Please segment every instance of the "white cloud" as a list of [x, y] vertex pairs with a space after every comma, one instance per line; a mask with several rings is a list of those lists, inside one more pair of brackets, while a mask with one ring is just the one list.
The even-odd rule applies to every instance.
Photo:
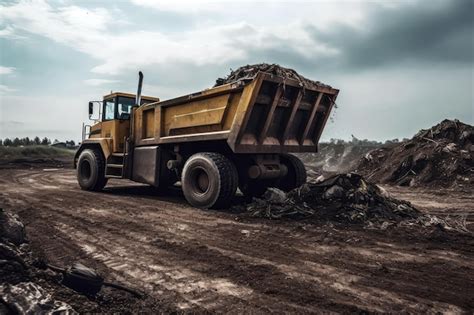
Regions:
[[103, 38], [102, 32], [106, 31], [106, 27], [112, 20], [107, 10], [100, 8], [89, 10], [75, 6], [62, 7], [57, 9], [52, 8], [46, 1], [36, 0], [38, 1], [22, 1], [13, 5], [2, 5], [0, 12], [0, 22], [7, 21], [13, 25], [13, 29], [18, 29], [43, 36], [53, 40], [57, 42], [65, 44], [83, 52], [87, 53], [89, 48], [95, 47]]
[[[202, 66], [213, 64], [224, 64], [234, 61], [245, 60], [251, 50], [279, 49], [283, 46], [292, 51], [307, 57], [326, 56], [336, 54], [336, 50], [321, 43], [316, 43], [306, 34], [304, 21], [298, 21], [268, 26], [241, 22], [210, 24], [184, 32], [167, 34], [159, 31], [126, 31], [118, 32], [113, 27], [115, 23], [110, 12], [103, 8], [87, 9], [76, 6], [67, 6], [54, 8], [46, 1], [22, 1], [13, 5], [3, 5], [0, 11], [0, 21], [11, 23], [13, 28], [46, 37], [89, 55], [102, 63], [92, 69], [93, 72], [103, 74], [117, 74], [124, 70], [142, 68], [152, 65], [165, 65], [175, 62]], [[141, 5], [151, 5], [151, 1], [137, 0]]]
[[0, 75], [4, 75], [11, 74], [13, 73], [15, 69], [14, 67], [10, 67], [0, 66]]
[[0, 95], [4, 95], [10, 92], [13, 92], [17, 90], [15, 89], [14, 89], [2, 84], [0, 84]]
[[108, 84], [120, 82], [118, 80], [100, 79], [88, 79], [83, 81], [87, 85], [94, 86], [98, 86]]
[[7, 25], [5, 28], [1, 29], [0, 30], [0, 38], [13, 39], [24, 39], [25, 37], [15, 33], [15, 30], [11, 25]]
[[209, 11], [215, 10], [221, 5], [229, 2], [224, 0], [218, 1], [201, 1], [183, 0], [179, 1], [153, 0], [131, 0], [132, 3], [136, 5], [154, 9], [156, 10], [165, 11], [179, 12], [181, 13], [186, 12]]
[[74, 5], [55, 7], [42, 0], [24, 1], [11, 5], [0, 5], [0, 23], [10, 23], [14, 29], [43, 36], [91, 56], [100, 62], [90, 71], [100, 74], [115, 75], [127, 70], [143, 69], [155, 65], [186, 64], [201, 66], [226, 64], [244, 61], [254, 52], [278, 51], [299, 58], [323, 59], [339, 54], [338, 49], [316, 39], [308, 34], [307, 25], [316, 25], [319, 29], [328, 28], [335, 22], [359, 26], [363, 24], [368, 3], [361, 0], [356, 0], [339, 3], [323, 1], [316, 2], [302, 1], [291, 4], [267, 1], [255, 3], [248, 1], [171, 1], [131, 0], [137, 5], [160, 10], [165, 10], [189, 14], [211, 10], [210, 14], [197, 14], [199, 23], [187, 31], [165, 33], [158, 30], [124, 31], [116, 25], [124, 25], [123, 21], [116, 22], [113, 17], [118, 13], [104, 8], [85, 9]]

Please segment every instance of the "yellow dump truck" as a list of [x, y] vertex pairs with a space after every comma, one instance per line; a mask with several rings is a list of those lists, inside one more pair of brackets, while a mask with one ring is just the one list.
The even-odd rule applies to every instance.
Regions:
[[[241, 80], [165, 101], [152, 97], [141, 96], [142, 76], [140, 71], [138, 94], [116, 93], [106, 95], [100, 103], [100, 116], [97, 123], [91, 126], [87, 138], [83, 140], [74, 160], [79, 185], [82, 189], [98, 191], [103, 189], [109, 178], [128, 179], [161, 188], [168, 187], [180, 181], [185, 198], [192, 206], [204, 208], [228, 206], [238, 187], [245, 196], [261, 196], [269, 186], [288, 191], [302, 185], [306, 180], [306, 172], [302, 162], [289, 152], [317, 152], [320, 137], [339, 91], [330, 87], [321, 85], [310, 89], [303, 87], [299, 81], [287, 79], [260, 71], [251, 79]], [[89, 114], [94, 115], [94, 102], [89, 102]]]

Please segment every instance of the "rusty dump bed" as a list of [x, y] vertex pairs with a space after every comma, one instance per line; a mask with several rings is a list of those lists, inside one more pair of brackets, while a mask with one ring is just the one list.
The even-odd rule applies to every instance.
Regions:
[[134, 124], [136, 146], [155, 144], [175, 143], [195, 141], [225, 140], [234, 153], [271, 153], [294, 152], [316, 152], [318, 142], [339, 91], [326, 86], [316, 87], [310, 89], [301, 87], [298, 81], [288, 80], [262, 72], [249, 81], [240, 81], [166, 101], [148, 104], [138, 108], [135, 114]]

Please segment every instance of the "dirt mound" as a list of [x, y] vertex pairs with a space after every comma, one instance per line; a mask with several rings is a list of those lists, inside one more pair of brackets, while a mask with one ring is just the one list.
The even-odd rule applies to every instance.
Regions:
[[318, 81], [314, 81], [306, 78], [302, 76], [292, 69], [286, 68], [276, 64], [270, 64], [262, 63], [260, 64], [248, 65], [237, 68], [239, 69], [233, 70], [231, 68], [231, 73], [225, 78], [218, 78], [214, 87], [234, 82], [241, 80], [252, 80], [256, 76], [258, 72], [264, 72], [287, 79], [295, 80], [299, 82], [301, 86], [309, 89], [313, 89], [319, 87], [331, 87]]
[[366, 154], [357, 167], [357, 172], [362, 174], [372, 181], [394, 184], [402, 186], [432, 186], [449, 187], [453, 186], [472, 187], [474, 183], [474, 127], [463, 123], [457, 120], [445, 120], [432, 128], [418, 132], [412, 139], [404, 141], [395, 146], [377, 149]]
[[409, 202], [393, 198], [381, 187], [367, 181], [360, 175], [353, 173], [335, 175], [318, 183], [308, 183], [299, 188], [287, 193], [277, 189], [270, 188], [261, 199], [254, 198], [252, 202], [244, 206], [245, 210], [252, 216], [274, 219], [288, 218], [293, 219], [308, 219], [346, 224], [360, 224], [364, 226], [384, 229], [392, 225], [403, 226], [415, 225], [426, 226], [437, 226], [443, 229], [469, 233], [464, 223], [454, 219], [445, 220], [434, 216], [424, 214], [418, 210]]

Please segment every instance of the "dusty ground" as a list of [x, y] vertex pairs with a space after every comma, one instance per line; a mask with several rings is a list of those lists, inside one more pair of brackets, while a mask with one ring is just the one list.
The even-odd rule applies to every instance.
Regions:
[[[350, 312], [364, 310], [376, 312], [472, 312], [474, 305], [472, 290], [474, 286], [474, 238], [470, 235], [418, 228], [366, 230], [356, 226], [347, 227], [323, 223], [312, 224], [292, 221], [273, 221], [247, 218], [235, 213], [199, 210], [187, 206], [178, 190], [161, 197], [148, 187], [120, 181], [112, 181], [104, 193], [85, 192], [78, 189], [73, 169], [2, 169], [0, 173], [0, 205], [19, 214], [26, 225], [32, 247], [43, 254], [51, 263], [63, 266], [77, 260], [97, 269], [109, 279], [115, 279], [148, 293], [147, 300], [136, 304], [122, 294], [115, 303], [122, 303], [129, 312], [136, 306], [166, 311], [250, 313], [255, 312]], [[471, 192], [430, 192], [396, 188], [395, 196], [411, 200], [426, 212], [466, 214], [472, 222], [474, 211], [474, 197]], [[68, 299], [72, 306], [81, 311], [95, 310], [93, 301]]]

